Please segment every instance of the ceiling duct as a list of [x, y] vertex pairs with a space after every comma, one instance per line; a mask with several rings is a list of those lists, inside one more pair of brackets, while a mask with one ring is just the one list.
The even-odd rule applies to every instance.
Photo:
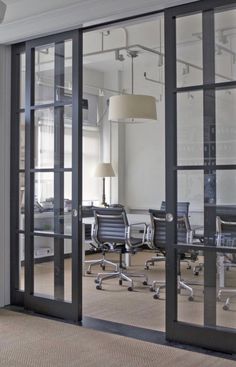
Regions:
[[3, 20], [6, 12], [6, 7], [7, 7], [5, 3], [4, 2], [0, 0], [0, 22], [1, 24]]

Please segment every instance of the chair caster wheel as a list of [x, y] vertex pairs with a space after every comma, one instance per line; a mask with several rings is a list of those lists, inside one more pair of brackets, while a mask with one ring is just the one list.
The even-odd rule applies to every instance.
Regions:
[[155, 290], [151, 285], [150, 290], [150, 292], [154, 292]]
[[149, 266], [145, 266], [144, 269], [145, 270], [149, 270]]
[[103, 271], [105, 271], [105, 266], [103, 266], [105, 265], [101, 266]]
[[123, 283], [122, 280], [119, 280], [119, 284], [121, 287]]
[[160, 298], [159, 294], [154, 294], [153, 297], [153, 299], [159, 299]]
[[101, 285], [97, 285], [96, 288], [98, 290], [102, 290], [102, 289]]
[[194, 272], [194, 275], [197, 276], [199, 275], [199, 272]]
[[128, 291], [131, 291], [129, 292], [133, 291], [133, 288], [132, 287], [128, 287]]
[[97, 284], [100, 282], [98, 281], [100, 280], [96, 279], [93, 281]]
[[144, 281], [143, 284], [145, 286], [149, 285], [148, 284], [147, 281]]
[[191, 269], [191, 265], [188, 265], [187, 268], [189, 271]]
[[228, 311], [229, 310], [229, 306], [228, 305], [224, 305], [223, 308], [223, 310]]
[[188, 299], [190, 301], [194, 301], [194, 297], [193, 296], [189, 296]]
[[90, 275], [88, 274], [91, 274], [91, 271], [87, 270], [86, 273], [86, 274]]

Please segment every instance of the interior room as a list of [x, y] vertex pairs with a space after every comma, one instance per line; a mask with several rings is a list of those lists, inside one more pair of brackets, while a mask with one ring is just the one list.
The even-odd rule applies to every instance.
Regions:
[[[165, 75], [164, 15], [159, 15], [126, 22], [93, 31], [84, 32], [83, 39], [83, 207], [85, 217], [88, 209], [93, 214], [93, 207], [100, 207], [105, 205], [123, 206], [132, 220], [150, 226], [150, 209], [161, 209], [165, 198]], [[100, 290], [95, 283], [98, 273], [110, 273], [119, 262], [119, 251], [106, 251], [105, 258], [113, 264], [90, 266], [90, 262], [102, 258], [103, 251], [93, 238], [93, 226], [87, 217], [83, 226], [84, 237], [83, 292], [83, 316], [165, 332], [165, 261], [148, 262], [155, 254], [148, 238], [148, 227], [144, 240], [142, 224], [134, 232], [144, 243], [134, 253], [122, 255], [126, 268], [147, 277], [136, 279], [132, 292], [128, 292], [129, 282], [123, 282], [121, 287], [117, 279], [105, 280]], [[203, 159], [203, 92], [197, 90], [179, 94], [177, 100], [178, 119], [177, 126], [178, 151], [177, 155], [178, 165], [196, 166], [201, 164]], [[201, 16], [197, 14], [177, 20], [177, 84], [179, 88], [201, 83], [202, 73], [202, 61]], [[204, 277], [204, 253], [200, 251], [181, 254], [180, 273], [184, 285], [178, 296], [178, 318], [182, 321], [203, 325]], [[178, 172], [177, 180], [178, 190], [178, 203], [189, 203], [189, 222], [194, 242], [200, 243], [204, 221], [204, 181], [202, 171], [186, 169]], [[34, 292], [49, 297], [55, 297], [53, 254], [56, 244], [53, 238], [39, 236], [34, 239]], [[232, 101], [236, 92], [231, 90], [217, 92], [216, 101], [217, 116], [218, 162], [222, 164], [229, 162], [234, 153], [234, 130], [230, 122], [235, 113]], [[151, 96], [155, 98], [157, 120], [131, 119], [118, 122], [109, 118], [109, 110], [112, 96], [130, 94]], [[46, 171], [35, 174], [35, 198], [34, 217], [35, 229], [46, 234], [53, 229], [54, 186], [52, 174]], [[46, 169], [52, 166], [54, 158], [54, 138], [53, 109], [37, 109], [35, 116], [35, 167]], [[36, 48], [35, 79], [35, 98], [38, 104], [50, 103], [54, 92], [54, 75], [53, 64], [55, 57], [53, 44]], [[217, 176], [217, 205], [231, 205], [233, 199], [230, 188], [235, 180], [234, 171], [218, 171]], [[64, 294], [58, 289], [57, 298], [64, 297], [64, 301], [71, 302], [72, 298], [71, 239], [64, 238]], [[64, 110], [64, 166], [70, 168], [72, 163], [72, 109], [69, 104]], [[64, 173], [64, 233], [69, 236], [71, 232], [72, 188], [72, 176], [70, 171]], [[216, 76], [222, 79], [232, 77], [224, 67], [230, 59], [232, 74], [235, 68], [231, 53], [223, 52], [221, 33], [217, 29], [217, 46], [221, 53], [216, 53]], [[63, 94], [69, 98], [72, 93], [72, 43], [69, 39], [65, 44], [64, 85]], [[225, 312], [220, 295], [217, 307], [217, 325], [232, 327], [232, 313], [235, 307], [233, 299], [229, 312]], [[24, 112], [20, 114], [20, 169], [24, 171], [25, 159], [25, 135]], [[24, 291], [24, 233], [19, 234], [20, 255], [20, 289]], [[24, 172], [20, 172], [20, 229], [24, 232]], [[21, 54], [20, 62], [21, 74], [20, 105], [24, 109], [25, 54]], [[113, 171], [107, 174], [95, 171], [100, 163], [110, 163]], [[235, 285], [234, 267], [230, 268], [225, 280], [229, 288]], [[227, 13], [216, 18], [219, 24], [235, 19]], [[234, 42], [235, 35], [230, 33], [223, 42]], [[159, 257], [163, 259], [165, 253], [159, 252]], [[101, 196], [104, 184], [105, 198]], [[225, 123], [229, 124], [226, 130], [222, 128]], [[160, 294], [154, 291], [160, 287]], [[226, 183], [230, 190], [225, 190]]]
[[[18, 9], [21, 21], [7, 14], [5, 23], [0, 24], [0, 58], [0, 164], [3, 174], [0, 178], [0, 254], [0, 308], [0, 325], [8, 331], [15, 319], [23, 327], [26, 342], [39, 343], [45, 352], [51, 345], [56, 360], [65, 346], [69, 347], [74, 343], [76, 359], [80, 349], [90, 353], [96, 344], [96, 353], [109, 363], [120, 339], [128, 337], [127, 347], [136, 361], [135, 341], [155, 343], [164, 347], [182, 348], [186, 345], [197, 351], [228, 353], [227, 357], [235, 360], [236, 300], [236, 198], [235, 193], [236, 171], [236, 106], [236, 3], [232, 0], [166, 0], [144, 1], [70, 0], [50, 0], [37, 4], [44, 16], [42, 24], [30, 0], [6, 0], [8, 9]], [[22, 24], [24, 17], [19, 6], [22, 2], [30, 13], [28, 21]], [[6, 333], [10, 344], [23, 341], [21, 333], [14, 338]], [[118, 362], [127, 366], [125, 357], [115, 356], [114, 367]], [[35, 316], [41, 317], [35, 323], [37, 336], [31, 327]], [[84, 338], [78, 349], [77, 337], [83, 334]], [[30, 24], [36, 24], [31, 33], [26, 31]], [[147, 355], [140, 351], [143, 366]], [[170, 363], [162, 355], [163, 367]], [[0, 0], [0, 23], [3, 6]], [[19, 25], [19, 35], [13, 25]], [[98, 363], [95, 355], [92, 366]], [[147, 346], [145, 352], [152, 358]], [[151, 362], [160, 362], [156, 356]], [[65, 364], [63, 357], [58, 366]]]

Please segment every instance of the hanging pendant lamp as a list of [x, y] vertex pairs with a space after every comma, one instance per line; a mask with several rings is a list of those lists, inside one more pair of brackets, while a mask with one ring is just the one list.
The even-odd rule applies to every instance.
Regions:
[[132, 94], [117, 95], [110, 97], [109, 102], [109, 114], [108, 119], [111, 121], [121, 121], [134, 123], [139, 122], [143, 122], [143, 120], [157, 120], [156, 103], [155, 97], [148, 95], [134, 94], [134, 80], [133, 59], [138, 55], [136, 51], [129, 51], [129, 55], [131, 56], [131, 64], [132, 90]]

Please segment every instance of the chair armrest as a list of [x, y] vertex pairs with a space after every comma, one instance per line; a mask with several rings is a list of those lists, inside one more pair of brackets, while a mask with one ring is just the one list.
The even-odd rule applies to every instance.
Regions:
[[132, 227], [139, 226], [143, 226], [143, 230], [142, 243], [141, 245], [145, 243], [146, 237], [147, 228], [147, 224], [143, 222], [136, 222], [138, 223], [133, 223], [128, 226], [127, 236], [128, 242], [130, 239], [131, 235], [131, 231]]

